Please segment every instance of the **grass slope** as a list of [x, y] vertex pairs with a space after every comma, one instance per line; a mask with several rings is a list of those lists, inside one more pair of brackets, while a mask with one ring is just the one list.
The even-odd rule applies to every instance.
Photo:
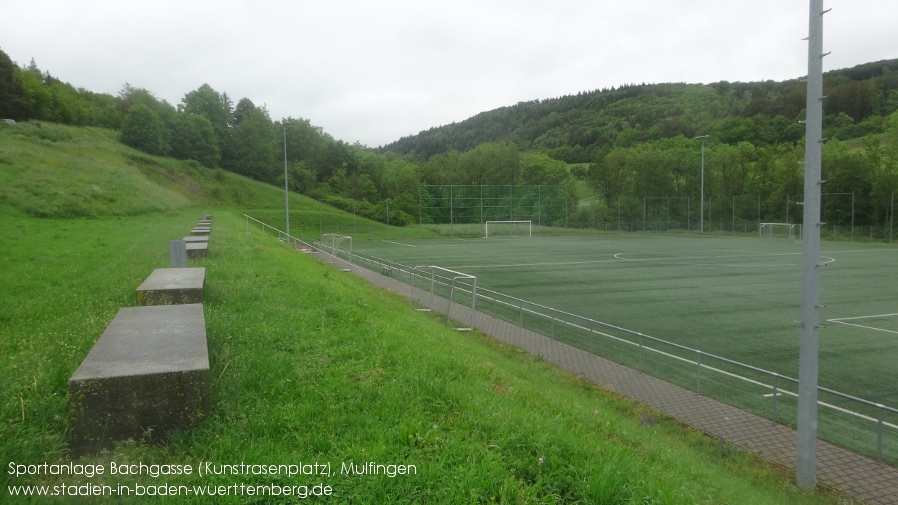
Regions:
[[[410, 310], [406, 301], [300, 254], [272, 238], [244, 231], [243, 208], [281, 206], [283, 193], [236, 176], [140, 154], [118, 145], [110, 132], [25, 123], [0, 130], [0, 250], [0, 338], [0, 502], [27, 502], [10, 496], [12, 485], [192, 485], [333, 486], [333, 503], [845, 503], [838, 495], [795, 490], [791, 476], [738, 451], [733, 452], [655, 413], [585, 383], [537, 359], [477, 334], [460, 334], [447, 330], [440, 320]], [[135, 288], [154, 268], [167, 266], [167, 240], [184, 236], [201, 212], [216, 215], [210, 257], [191, 264], [208, 268], [205, 310], [212, 373], [213, 413], [201, 426], [177, 434], [167, 446], [154, 445], [151, 429], [143, 439], [122, 444], [113, 452], [81, 459], [78, 463], [104, 465], [107, 474], [90, 477], [11, 475], [8, 464], [67, 463], [67, 380], [120, 308], [133, 305]], [[108, 475], [111, 462], [170, 465], [331, 463], [333, 476], [229, 475], [154, 477], [150, 475]], [[416, 465], [416, 475], [340, 475], [342, 462]], [[195, 503], [258, 503], [296, 500], [232, 495], [190, 498]], [[301, 227], [314, 237], [314, 211], [303, 211]], [[160, 503], [182, 503], [183, 496], [154, 499]], [[71, 503], [71, 496], [33, 501]], [[296, 208], [317, 208], [298, 196]], [[92, 183], [99, 187], [103, 198], [89, 196]], [[143, 504], [145, 496], [122, 500]], [[93, 219], [58, 219], [86, 215]]]
[[[94, 128], [79, 128], [40, 122], [26, 122], [12, 125], [0, 122], [0, 209], [7, 214], [60, 218], [140, 215], [153, 212], [168, 212], [193, 206], [238, 207], [243, 209], [279, 207], [284, 205], [283, 191], [229, 172], [209, 169], [194, 162], [147, 155], [118, 143], [118, 132]], [[292, 194], [290, 202], [298, 207], [311, 205], [311, 200]]]
[[[476, 334], [459, 334], [446, 329], [441, 320], [414, 312], [405, 301], [256, 233], [245, 233], [241, 215], [225, 210], [215, 212], [215, 230], [209, 259], [193, 263], [207, 268], [206, 315], [213, 383], [213, 414], [203, 425], [177, 435], [169, 446], [146, 444], [152, 436], [80, 463], [213, 464], [330, 463], [335, 474], [344, 462], [416, 465], [417, 475], [389, 477], [385, 475], [152, 477], [146, 475], [84, 478], [29, 476], [14, 478], [3, 472], [1, 492], [9, 485], [79, 483], [161, 485], [310, 485], [320, 482], [333, 487], [332, 503], [835, 503], [837, 496], [795, 490], [790, 475], [767, 467], [745, 454], [720, 449], [717, 443], [628, 401], [612, 396], [528, 355]], [[0, 246], [0, 258], [23, 269], [2, 271], [2, 329], [0, 366], [6, 378], [0, 387], [0, 461], [28, 464], [66, 462], [66, 381], [121, 305], [132, 305], [133, 289], [154, 267], [165, 266], [166, 240], [189, 228], [195, 213], [187, 210], [170, 215], [86, 220], [3, 219], [2, 235], [19, 237]], [[223, 501], [245, 503], [250, 497], [233, 495]], [[222, 498], [193, 498], [193, 502], [220, 503]]]

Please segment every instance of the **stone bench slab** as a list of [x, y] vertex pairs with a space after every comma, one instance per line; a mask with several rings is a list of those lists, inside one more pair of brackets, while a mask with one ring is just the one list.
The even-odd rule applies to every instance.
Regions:
[[203, 235], [201, 236], [186, 236], [182, 239], [186, 242], [189, 243], [209, 242], [209, 236], [207, 235]]
[[187, 242], [186, 245], [186, 254], [188, 259], [194, 259], [206, 257], [208, 254], [208, 242]]
[[191, 235], [208, 235], [212, 232], [210, 228], [193, 228], [191, 231]]
[[142, 306], [151, 305], [166, 305], [202, 303], [205, 278], [205, 268], [198, 267], [196, 268], [162, 268], [154, 270], [151, 274], [136, 290], [136, 304]]
[[127, 439], [144, 440], [148, 436], [154, 441], [166, 439], [174, 430], [196, 425], [210, 414], [211, 406], [209, 362], [202, 304], [122, 308], [69, 380], [69, 411], [72, 451], [76, 456], [112, 447], [113, 442]]

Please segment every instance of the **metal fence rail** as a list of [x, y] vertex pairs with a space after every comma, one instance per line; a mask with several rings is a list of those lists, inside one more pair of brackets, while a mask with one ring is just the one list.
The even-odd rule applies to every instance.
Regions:
[[[797, 379], [615, 325], [571, 313], [477, 286], [476, 277], [436, 266], [411, 266], [363, 254], [326, 243], [303, 244], [346, 262], [353, 268], [361, 267], [393, 278], [409, 285], [409, 301], [432, 311], [438, 299], [448, 300], [447, 324], [451, 324], [453, 305], [469, 309], [472, 328], [476, 310], [630, 367], [768, 418], [773, 422], [794, 426], [796, 421]], [[819, 436], [826, 440], [893, 465], [898, 464], [898, 409], [824, 387], [818, 387]], [[287, 237], [285, 233], [246, 215], [247, 223], [251, 220], [262, 225], [262, 231], [271, 230], [281, 241]], [[465, 292], [464, 300], [455, 296]]]
[[243, 214], [246, 221], [246, 230], [248, 233], [250, 226], [250, 221], [259, 225], [264, 236], [269, 233], [278, 238], [278, 240], [285, 241], [289, 243], [298, 244], [310, 249], [314, 247], [310, 244], [300, 239], [283, 231], [269, 225], [259, 220], [245, 214]]
[[[698, 394], [709, 396], [784, 424], [794, 426], [796, 421], [797, 379], [605, 322], [581, 316], [466, 283], [458, 283], [457, 271], [447, 275], [435, 275], [439, 267], [428, 267], [428, 271], [355, 252], [354, 265], [387, 274], [410, 285], [409, 298], [413, 299], [416, 288], [431, 293], [431, 299], [421, 298], [413, 301], [433, 308], [433, 295], [450, 299], [461, 290], [470, 297], [470, 308], [503, 319], [516, 325], [691, 389]], [[858, 452], [871, 455], [881, 462], [898, 463], [898, 409], [824, 387], [819, 387], [820, 437]]]

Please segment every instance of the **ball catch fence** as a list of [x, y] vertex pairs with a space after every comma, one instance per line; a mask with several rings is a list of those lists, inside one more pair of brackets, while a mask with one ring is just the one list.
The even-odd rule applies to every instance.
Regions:
[[421, 185], [420, 190], [419, 223], [422, 228], [444, 226], [449, 226], [449, 235], [480, 237], [486, 236], [487, 223], [510, 222], [531, 222], [539, 233], [548, 228], [568, 228], [569, 199], [565, 186], [549, 185]]
[[[702, 217], [698, 198], [679, 196], [620, 197], [608, 200], [596, 197], [585, 198], [578, 201], [562, 186], [467, 186], [455, 185], [433, 186], [424, 185], [419, 188], [418, 223], [401, 226], [390, 226], [388, 215], [380, 222], [363, 219], [353, 212], [347, 216], [324, 212], [325, 205], [319, 202], [318, 237], [326, 231], [351, 236], [357, 240], [419, 238], [427, 236], [484, 237], [487, 221], [532, 221], [533, 236], [586, 233], [595, 231], [640, 232], [698, 232], [701, 228], [706, 233], [757, 236], [762, 223], [801, 224], [802, 206], [796, 195], [784, 195], [780, 198], [763, 197], [754, 193], [727, 197], [707, 196]], [[822, 217], [821, 236], [822, 240], [879, 241], [892, 242], [894, 237], [894, 194], [877, 203], [858, 201], [853, 193], [824, 193], [822, 199]]]

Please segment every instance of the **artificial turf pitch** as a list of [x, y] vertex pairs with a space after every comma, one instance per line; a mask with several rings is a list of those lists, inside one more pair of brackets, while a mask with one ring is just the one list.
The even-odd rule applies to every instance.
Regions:
[[[372, 240], [354, 242], [354, 252], [408, 266], [433, 265], [476, 276], [479, 293], [490, 301], [493, 291], [698, 350], [785, 376], [797, 379], [801, 285], [801, 244], [795, 240], [664, 234], [603, 234], [590, 236]], [[898, 409], [898, 246], [875, 243], [823, 242], [821, 256], [822, 271], [820, 351], [819, 386]], [[771, 411], [771, 390], [709, 373], [684, 363], [690, 359], [770, 386], [771, 376], [704, 357], [691, 356], [689, 352], [653, 341], [645, 343], [684, 360], [672, 360], [596, 334], [574, 336], [555, 323], [551, 330], [559, 339], [714, 396], [720, 396], [768, 416]], [[821, 394], [821, 400], [877, 419], [878, 410]], [[779, 422], [794, 423], [794, 398], [781, 397], [776, 413]], [[843, 424], [876, 425], [833, 410], [837, 431], [845, 431]], [[887, 448], [898, 443], [898, 429], [885, 436]], [[795, 391], [796, 387], [786, 379], [779, 379], [778, 388]], [[622, 333], [574, 320], [579, 326], [595, 327], [614, 336]], [[479, 309], [491, 311], [489, 301], [478, 300]], [[864, 439], [874, 436], [865, 429], [855, 436]], [[898, 423], [896, 416], [886, 412], [886, 422]], [[513, 307], [505, 316], [516, 319]]]

